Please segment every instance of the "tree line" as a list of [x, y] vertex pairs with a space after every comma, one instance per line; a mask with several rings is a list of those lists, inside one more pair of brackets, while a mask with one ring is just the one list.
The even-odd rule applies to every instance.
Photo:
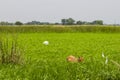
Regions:
[[61, 19], [61, 23], [53, 23], [47, 22], [33, 21], [25, 23], [20, 22], [22, 21], [17, 21], [14, 23], [7, 22], [3, 21], [0, 22], [0, 25], [103, 25], [103, 21], [101, 20], [95, 20], [91, 22], [84, 21], [78, 20], [80, 21], [75, 21], [74, 19], [70, 18], [66, 19]]
[[74, 19], [70, 18], [66, 19], [62, 19], [61, 22], [63, 25], [103, 25], [103, 21], [101, 20], [95, 20], [91, 22], [84, 21], [78, 20], [80, 21], [75, 21]]

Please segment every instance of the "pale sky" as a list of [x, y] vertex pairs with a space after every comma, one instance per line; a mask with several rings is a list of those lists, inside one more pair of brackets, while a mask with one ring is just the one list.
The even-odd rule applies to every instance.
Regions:
[[120, 0], [0, 0], [0, 21], [7, 21], [12, 22], [19, 21], [26, 22], [36, 20], [36, 21], [47, 22], [61, 22], [59, 21], [63, 18], [68, 18], [70, 17], [76, 20], [89, 21], [98, 20], [102, 20], [106, 23], [110, 23], [108, 24], [115, 23], [120, 23]]

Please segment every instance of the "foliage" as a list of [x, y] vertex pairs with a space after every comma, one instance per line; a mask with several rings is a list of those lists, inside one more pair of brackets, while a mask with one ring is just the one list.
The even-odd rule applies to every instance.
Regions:
[[70, 18], [66, 19], [62, 19], [61, 21], [63, 25], [73, 25], [75, 21], [74, 19]]
[[97, 25], [103, 25], [103, 21], [101, 20], [96, 20], [92, 22], [92, 24]]
[[54, 25], [46, 25], [34, 26], [30, 26], [24, 25], [26, 26], [19, 26], [21, 27], [17, 26], [18, 27], [14, 26], [3, 26], [5, 27], [1, 26], [0, 29], [0, 33], [32, 33], [30, 32], [35, 33], [44, 33], [42, 32], [49, 33], [49, 32], [56, 33], [64, 33], [62, 32], [67, 33], [71, 33], [75, 32], [74, 33], [80, 32], [84, 32], [99, 33], [104, 33], [102, 32], [107, 33], [120, 33], [120, 27], [118, 26], [108, 26], [94, 25], [96, 26], [90, 25], [80, 25], [82, 26], [74, 25], [69, 26], [71, 25], [62, 26], [64, 25], [56, 25], [58, 26]]
[[[22, 62], [21, 57], [20, 49], [18, 49], [18, 45], [16, 40], [12, 40], [12, 42], [8, 39], [0, 39], [0, 62], [3, 64], [7, 64], [11, 63], [16, 64], [20, 64]], [[2, 36], [1, 35], [1, 37], [2, 37]], [[11, 43], [10, 44], [10, 42], [11, 42]]]
[[79, 25], [83, 25], [83, 22], [81, 21], [77, 21], [76, 24]]
[[101, 20], [96, 20], [91, 22], [81, 21], [77, 21], [76, 24], [79, 25], [103, 25], [103, 21]]
[[28, 22], [25, 24], [30, 25], [40, 25], [40, 22], [38, 21], [31, 21], [33, 22]]
[[48, 22], [41, 22], [37, 21], [33, 21], [31, 22], [27, 22], [26, 25], [48, 25], [50, 23]]
[[66, 19], [61, 19], [62, 25], [65, 25], [66, 23]]
[[13, 25], [13, 23], [9, 23], [9, 22], [2, 21], [1, 23], [0, 21], [0, 25]]
[[[53, 23], [49, 22], [46, 22], [34, 21], [23, 23], [19, 21], [17, 21], [14, 23], [6, 22], [4, 21], [0, 22], [0, 25], [24, 25], [22, 24], [27, 25], [103, 25], [103, 21], [101, 20], [97, 20], [90, 22], [84, 21], [78, 20], [80, 21], [76, 21], [72, 18], [67, 18], [69, 19], [61, 19], [61, 23], [57, 22]], [[112, 24], [115, 25], [120, 25], [118, 24]]]
[[23, 23], [19, 21], [17, 21], [16, 20], [15, 25], [23, 25]]

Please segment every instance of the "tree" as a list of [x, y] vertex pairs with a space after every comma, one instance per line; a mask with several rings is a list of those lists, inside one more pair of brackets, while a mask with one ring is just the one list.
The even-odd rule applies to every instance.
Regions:
[[66, 19], [61, 19], [61, 23], [64, 25], [73, 25], [75, 21], [74, 19], [70, 18]]
[[36, 21], [33, 21], [25, 23], [27, 25], [49, 25], [51, 23], [47, 22], [44, 22]]
[[96, 20], [92, 22], [92, 24], [97, 25], [103, 25], [103, 21], [101, 20]]
[[30, 24], [34, 25], [38, 25], [42, 24], [38, 21], [33, 21], [28, 23], [30, 23]]
[[69, 25], [73, 25], [75, 21], [75, 20], [71, 18], [69, 18], [66, 20], [66, 24]]
[[23, 25], [23, 23], [19, 21], [17, 21], [16, 20], [15, 25]]
[[64, 26], [66, 23], [66, 19], [61, 19], [61, 22]]
[[84, 23], [81, 21], [77, 21], [76, 24], [78, 25], [82, 25]]
[[0, 25], [13, 25], [13, 23], [9, 23], [9, 22], [2, 21], [1, 23], [0, 21]]

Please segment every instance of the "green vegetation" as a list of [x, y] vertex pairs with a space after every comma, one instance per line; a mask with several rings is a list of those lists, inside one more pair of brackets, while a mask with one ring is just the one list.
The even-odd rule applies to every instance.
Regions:
[[[17, 40], [13, 39], [15, 40], [10, 40], [7, 38], [1, 38], [0, 41], [0, 62], [3, 64], [7, 64], [11, 63], [14, 64], [18, 64], [22, 63], [21, 56], [22, 58], [21, 53], [18, 47]], [[1, 35], [0, 37], [2, 37]]]
[[[0, 37], [3, 37], [0, 42], [0, 46], [5, 46], [4, 49], [1, 47], [0, 49], [5, 51], [6, 52], [7, 52], [6, 56], [11, 53], [12, 49], [13, 51], [13, 45], [15, 50], [16, 49], [18, 50], [14, 54], [18, 54], [20, 49], [20, 53], [25, 55], [17, 55], [23, 58], [22, 60], [22, 64], [21, 64], [21, 60], [15, 60], [16, 62], [15, 63], [9, 62], [10, 58], [7, 63], [0, 63], [0, 79], [3, 80], [98, 80], [119, 80], [120, 78], [120, 67], [118, 66], [120, 63], [120, 57], [119, 59], [120, 53], [120, 36], [119, 31], [120, 33], [120, 28], [118, 27], [111, 27], [97, 26], [99, 27], [93, 26], [85, 26], [81, 27], [75, 26], [59, 26], [55, 27], [54, 24], [51, 28], [51, 26], [16, 26], [12, 27], [4, 26], [0, 27]], [[71, 63], [66, 61], [67, 56], [70, 56], [68, 55], [73, 55], [77, 57], [82, 56], [84, 59], [84, 61], [79, 63]], [[102, 53], [104, 53], [105, 57], [107, 56], [108, 60], [107, 64], [106, 62], [106, 58], [102, 58]], [[48, 42], [49, 40], [49, 45], [44, 45], [43, 42], [47, 40]], [[0, 51], [0, 56], [5, 53], [4, 52]], [[16, 38], [17, 42], [13, 39]], [[16, 63], [20, 63], [20, 64], [16, 64]], [[17, 47], [15, 45], [16, 43]]]
[[101, 20], [97, 20], [90, 22], [84, 21], [78, 20], [80, 21], [75, 21], [74, 19], [70, 18], [66, 19], [61, 19], [62, 26], [63, 25], [103, 25], [103, 21]]
[[19, 21], [15, 22], [15, 25], [23, 25], [23, 23]]
[[[78, 20], [80, 21], [76, 21], [72, 18], [67, 18], [69, 19], [61, 19], [61, 23], [59, 22], [52, 22], [54, 23], [48, 22], [34, 21], [23, 23], [19, 21], [14, 22], [16, 23], [11, 23], [6, 21], [2, 21], [1, 20], [0, 25], [24, 25], [22, 24], [27, 25], [104, 25], [102, 20], [95, 20], [91, 22], [84, 21]], [[113, 25], [114, 25], [114, 24], [113, 23]], [[119, 24], [118, 23], [118, 25], [119, 25]]]
[[64, 33], [62, 32], [67, 33], [75, 33], [82, 32], [86, 33], [84, 32], [99, 33], [120, 33], [120, 27], [118, 26], [99, 26], [101, 25], [97, 26], [99, 25], [93, 25], [95, 26], [91, 25], [87, 26], [89, 25], [80, 25], [82, 26], [78, 25], [71, 25], [73, 26], [65, 25], [66, 26], [60, 25], [40, 25], [40, 26], [38, 25], [34, 26], [36, 25], [31, 26], [23, 25], [21, 26], [1, 26], [0, 29], [0, 33], [30, 33], [28, 32], [32, 33], [30, 32], [35, 33], [44, 33], [42, 32], [49, 33], [55, 33], [53, 32], [60, 33]]
[[75, 20], [71, 18], [67, 18], [69, 19], [62, 19], [61, 21], [63, 25], [74, 25], [75, 24]]

